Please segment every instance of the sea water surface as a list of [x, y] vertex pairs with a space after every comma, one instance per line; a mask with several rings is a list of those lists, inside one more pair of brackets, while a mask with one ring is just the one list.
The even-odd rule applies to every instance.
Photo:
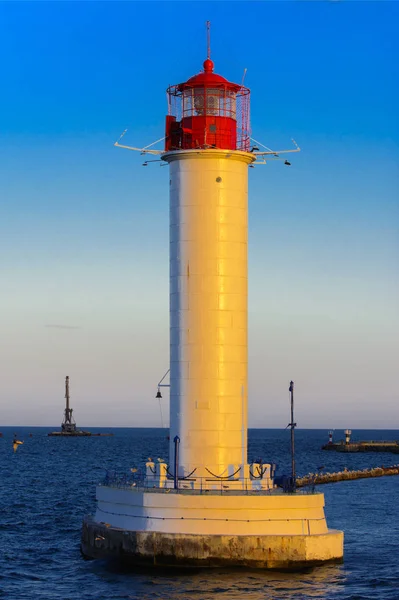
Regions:
[[[342, 600], [399, 600], [399, 476], [341, 482], [318, 487], [325, 495], [328, 526], [345, 531], [345, 555], [343, 564], [321, 567], [299, 573], [284, 573], [239, 569], [176, 571], [128, 570], [104, 561], [83, 560], [79, 547], [82, 517], [95, 511], [95, 484], [103, 478], [106, 470], [126, 471], [132, 467], [142, 465], [148, 457], [168, 457], [167, 429], [112, 429], [114, 437], [70, 438], [53, 438], [46, 435], [51, 428], [3, 428], [0, 440], [0, 598], [16, 600], [116, 600], [128, 599], [229, 600], [337, 599]], [[322, 466], [329, 472], [345, 469], [354, 469], [399, 463], [398, 455], [385, 453], [345, 454], [321, 451], [321, 445], [329, 440], [327, 430], [296, 430], [297, 475], [304, 475]], [[289, 430], [249, 430], [249, 457], [277, 463], [279, 473], [290, 472]], [[398, 439], [399, 431], [353, 431], [352, 439]], [[13, 432], [25, 443], [14, 452], [12, 446]]]

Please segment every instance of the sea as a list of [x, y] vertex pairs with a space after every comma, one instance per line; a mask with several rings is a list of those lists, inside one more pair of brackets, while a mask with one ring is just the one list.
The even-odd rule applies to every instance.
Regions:
[[[318, 486], [325, 496], [328, 527], [345, 531], [344, 564], [319, 567], [296, 573], [272, 572], [242, 569], [189, 570], [179, 571], [122, 568], [118, 564], [84, 559], [80, 552], [80, 535], [83, 516], [95, 511], [95, 485], [103, 479], [107, 470], [126, 472], [131, 468], [143, 466], [147, 458], [168, 458], [168, 429], [119, 428], [104, 430], [92, 428], [93, 432], [110, 431], [113, 437], [69, 438], [47, 437], [50, 428], [0, 427], [0, 597], [9, 600], [153, 600], [157, 599], [196, 600], [300, 600], [304, 599], [375, 600], [399, 600], [399, 478], [395, 476], [348, 481]], [[399, 455], [384, 453], [345, 454], [322, 451], [321, 446], [328, 441], [328, 430], [297, 430], [295, 439], [297, 475], [313, 474], [321, 467], [324, 472], [399, 464]], [[249, 458], [277, 463], [277, 474], [290, 473], [290, 431], [274, 429], [251, 429], [249, 433]], [[394, 440], [399, 438], [399, 431], [353, 431], [352, 439]], [[14, 432], [23, 443], [14, 453], [12, 446]], [[343, 439], [343, 432], [335, 432], [335, 439]]]

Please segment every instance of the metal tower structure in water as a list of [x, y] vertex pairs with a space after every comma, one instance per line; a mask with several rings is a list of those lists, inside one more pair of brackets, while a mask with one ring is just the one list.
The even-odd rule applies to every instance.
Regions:
[[65, 402], [64, 417], [63, 421], [61, 425], [61, 430], [48, 433], [48, 436], [59, 437], [87, 437], [112, 436], [112, 433], [93, 433], [89, 431], [82, 430], [78, 428], [73, 417], [73, 410], [70, 406], [69, 381], [69, 376], [65, 376]]
[[69, 376], [66, 376], [65, 381], [65, 392], [66, 406], [64, 412], [64, 419], [61, 425], [62, 432], [68, 433], [72, 433], [76, 432], [76, 424], [72, 416], [73, 410], [70, 406], [69, 383]]

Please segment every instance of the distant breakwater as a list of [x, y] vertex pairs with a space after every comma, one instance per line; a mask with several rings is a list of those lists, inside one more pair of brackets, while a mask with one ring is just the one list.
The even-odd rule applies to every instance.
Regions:
[[368, 469], [350, 471], [346, 470], [334, 473], [311, 473], [303, 477], [297, 478], [296, 483], [298, 488], [310, 485], [316, 485], [342, 481], [359, 479], [364, 478], [380, 477], [384, 476], [399, 475], [399, 464], [394, 466], [384, 467], [385, 466]]
[[330, 442], [322, 446], [322, 450], [352, 453], [357, 452], [386, 452], [399, 454], [399, 445], [397, 441], [370, 441], [350, 442], [348, 443], [342, 441], [335, 443]]

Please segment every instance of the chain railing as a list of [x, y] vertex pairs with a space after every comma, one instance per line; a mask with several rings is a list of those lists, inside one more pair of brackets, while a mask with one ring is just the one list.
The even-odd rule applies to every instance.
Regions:
[[[197, 477], [191, 480], [185, 479], [179, 479], [176, 488], [174, 486], [175, 483], [173, 478], [169, 477], [164, 481], [162, 486], [146, 477], [144, 472], [138, 471], [131, 473], [112, 471], [107, 471], [105, 476], [99, 485], [109, 487], [140, 492], [144, 491], [147, 492], [171, 494], [208, 495], [221, 495], [225, 494], [244, 495], [272, 495], [289, 494], [294, 493], [289, 485], [283, 485], [270, 488], [262, 488], [262, 480], [250, 478], [242, 478], [234, 480], [219, 480], [206, 477]], [[295, 494], [315, 494], [315, 487], [312, 481], [311, 485], [305, 486], [295, 492]]]

